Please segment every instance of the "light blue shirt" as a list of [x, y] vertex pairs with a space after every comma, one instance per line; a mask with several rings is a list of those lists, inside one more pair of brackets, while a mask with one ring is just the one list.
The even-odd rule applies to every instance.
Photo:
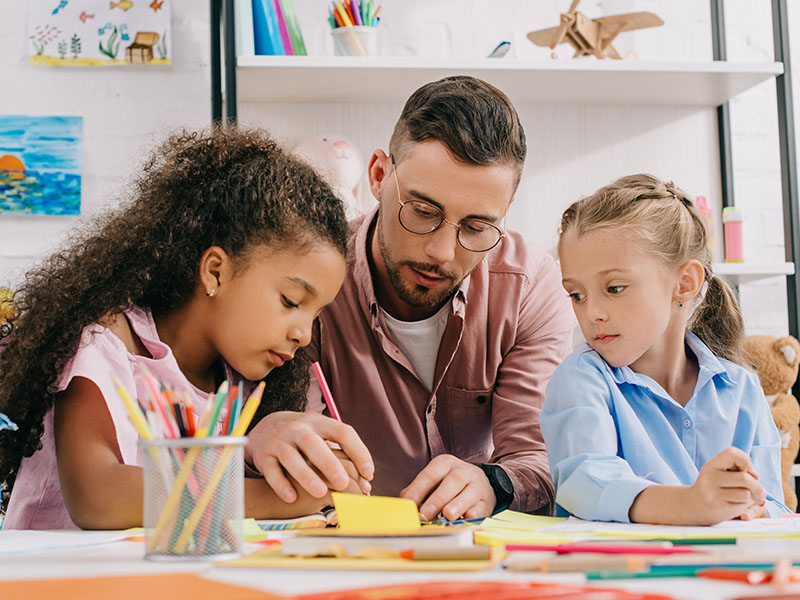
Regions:
[[616, 368], [610, 366], [585, 343], [556, 369], [548, 386], [541, 418], [541, 427], [556, 488], [557, 511], [592, 520], [629, 522], [629, 510], [636, 496], [649, 485], [690, 485], [694, 483], [702, 466], [722, 450], [734, 446], [749, 454], [768, 496], [766, 507], [772, 517], [790, 511], [784, 506], [780, 469], [780, 440], [757, 376], [738, 365], [717, 357], [693, 334], [687, 331], [686, 343], [698, 359], [699, 373], [693, 395], [683, 408], [652, 378], [635, 372], [628, 367]]

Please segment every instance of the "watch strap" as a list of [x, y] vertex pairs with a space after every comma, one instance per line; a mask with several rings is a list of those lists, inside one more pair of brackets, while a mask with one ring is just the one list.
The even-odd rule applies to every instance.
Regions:
[[508, 508], [513, 501], [514, 495], [513, 484], [508, 475], [502, 467], [496, 464], [486, 463], [473, 463], [483, 470], [489, 482], [493, 489], [496, 499], [496, 503], [492, 513], [494, 515]]

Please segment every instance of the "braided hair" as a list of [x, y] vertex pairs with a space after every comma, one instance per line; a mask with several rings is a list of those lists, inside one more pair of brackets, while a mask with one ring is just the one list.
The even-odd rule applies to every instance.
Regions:
[[574, 203], [563, 213], [559, 231], [559, 246], [567, 235], [580, 235], [603, 229], [624, 229], [644, 244], [648, 251], [661, 258], [665, 264], [676, 267], [691, 259], [699, 260], [705, 271], [705, 293], [700, 294], [688, 326], [715, 355], [744, 366], [748, 365], [743, 351], [744, 326], [735, 291], [723, 280], [713, 273], [707, 223], [690, 197], [671, 182], [665, 182], [649, 174], [636, 174], [623, 177]]

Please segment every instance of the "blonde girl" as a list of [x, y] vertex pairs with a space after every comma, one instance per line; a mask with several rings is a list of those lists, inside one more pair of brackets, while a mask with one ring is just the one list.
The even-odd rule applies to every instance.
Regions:
[[570, 298], [586, 342], [557, 369], [548, 387], [541, 420], [560, 512], [594, 520], [706, 526], [733, 518], [749, 519], [786, 513], [780, 479], [780, 441], [756, 375], [746, 368], [742, 349], [743, 323], [734, 291], [713, 273], [706, 225], [691, 199], [681, 190], [648, 174], [626, 176], [571, 205], [562, 216], [558, 249], [564, 287]]

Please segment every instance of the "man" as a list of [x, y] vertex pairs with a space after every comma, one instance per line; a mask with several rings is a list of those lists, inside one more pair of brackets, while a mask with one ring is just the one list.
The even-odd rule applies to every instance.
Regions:
[[[423, 86], [408, 99], [390, 141], [389, 154], [376, 149], [368, 165], [371, 191], [380, 204], [372, 214], [352, 222], [347, 276], [340, 294], [318, 319], [307, 354], [321, 363], [346, 426], [319, 415], [273, 414], [264, 419], [251, 434], [258, 449], [250, 458], [282, 498], [291, 502], [294, 493], [280, 466], [312, 494], [321, 497], [328, 488], [306, 462], [315, 465], [335, 489], [346, 484], [345, 475], [325, 441], [339, 444], [377, 494], [409, 497], [418, 504], [422, 518], [478, 518], [507, 507], [523, 511], [550, 511], [554, 494], [538, 419], [550, 375], [570, 350], [574, 320], [555, 262], [544, 250], [526, 245], [521, 236], [505, 229], [505, 218], [520, 179], [526, 153], [524, 133], [517, 114], [507, 97], [494, 87], [471, 77], [451, 77]], [[319, 387], [313, 384], [309, 394], [310, 409], [321, 410]]]

